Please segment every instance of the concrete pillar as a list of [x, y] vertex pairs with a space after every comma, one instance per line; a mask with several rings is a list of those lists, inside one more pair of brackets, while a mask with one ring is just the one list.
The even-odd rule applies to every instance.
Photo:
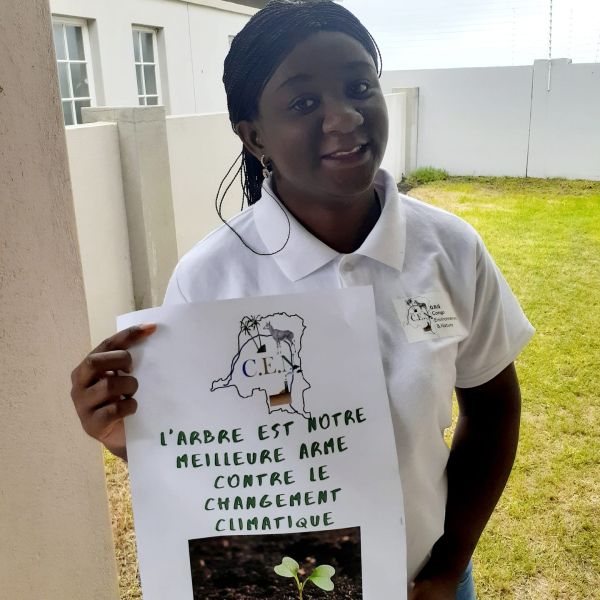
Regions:
[[160, 305], [170, 276], [177, 261], [177, 247], [171, 185], [169, 157], [164, 106], [152, 107], [110, 108], [91, 108], [82, 110], [84, 123], [99, 122], [114, 122], [118, 125], [123, 181], [129, 236], [135, 304], [137, 309]]
[[405, 126], [404, 143], [404, 175], [408, 175], [419, 167], [418, 162], [418, 138], [419, 116], [419, 87], [406, 87], [404, 88], [393, 88], [392, 93], [400, 93], [404, 94], [406, 98]]
[[88, 322], [75, 228], [48, 0], [1, 0], [0, 9], [0, 481], [0, 597], [13, 600], [37, 599], [52, 600], [78, 599], [115, 600], [119, 597], [100, 446], [83, 433], [69, 396], [71, 370], [89, 350]]

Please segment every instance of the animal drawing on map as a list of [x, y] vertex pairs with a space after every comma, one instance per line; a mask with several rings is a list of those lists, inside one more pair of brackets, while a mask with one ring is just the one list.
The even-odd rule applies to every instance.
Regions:
[[292, 331], [286, 330], [280, 330], [273, 328], [270, 322], [267, 322], [263, 330], [264, 331], [268, 331], [276, 343], [277, 350], [280, 352], [281, 350], [281, 342], [284, 341], [288, 343], [290, 347], [295, 348], [294, 343], [294, 335]]

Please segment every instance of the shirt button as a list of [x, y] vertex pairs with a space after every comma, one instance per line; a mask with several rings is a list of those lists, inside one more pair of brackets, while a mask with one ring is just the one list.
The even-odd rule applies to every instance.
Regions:
[[342, 272], [345, 273], [350, 273], [353, 271], [354, 267], [351, 263], [344, 263], [342, 266]]

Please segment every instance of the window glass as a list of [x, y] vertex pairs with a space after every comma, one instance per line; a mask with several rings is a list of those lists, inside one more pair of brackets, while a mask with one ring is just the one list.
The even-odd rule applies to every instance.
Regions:
[[139, 27], [134, 27], [133, 32], [134, 56], [135, 60], [136, 78], [139, 104], [143, 106], [160, 104], [160, 86], [158, 65], [156, 61], [156, 32], [152, 30]]
[[144, 62], [154, 62], [153, 34], [148, 32], [141, 32], [142, 42], [142, 56]]
[[72, 101], [63, 101], [62, 104], [65, 125], [73, 125], [74, 123], [73, 115], [72, 110]]
[[157, 94], [157, 87], [155, 73], [155, 65], [144, 65], [144, 74], [145, 88], [146, 94]]
[[135, 30], [132, 31], [133, 37], [134, 55], [134, 59], [136, 63], [141, 62], [140, 47], [140, 32]]
[[53, 34], [56, 57], [58, 60], [62, 60], [66, 59], [66, 55], [64, 39], [63, 30], [62, 26], [54, 23], [53, 28]]
[[73, 92], [73, 97], [77, 98], [80, 97], [87, 97], [90, 95], [87, 77], [86, 63], [70, 63]]
[[82, 28], [77, 26], [70, 26], [68, 25], [65, 27], [67, 40], [68, 56], [70, 60], [85, 60], [85, 56], [83, 42]]
[[58, 68], [60, 88], [61, 98], [67, 98], [71, 97], [69, 82], [69, 74], [68, 63], [58, 63]]
[[136, 75], [137, 79], [138, 95], [144, 95], [143, 79], [142, 70], [142, 66], [140, 65], [136, 65]]
[[81, 123], [81, 109], [93, 103], [91, 83], [89, 79], [90, 67], [86, 57], [86, 27], [84, 22], [79, 25], [71, 20], [63, 22], [57, 19], [53, 24], [53, 37], [56, 50], [58, 77], [65, 124], [70, 125]]
[[90, 105], [90, 100], [76, 100], [74, 104], [75, 104], [75, 108], [77, 123], [83, 123], [82, 118], [81, 109], [84, 107], [89, 107]]

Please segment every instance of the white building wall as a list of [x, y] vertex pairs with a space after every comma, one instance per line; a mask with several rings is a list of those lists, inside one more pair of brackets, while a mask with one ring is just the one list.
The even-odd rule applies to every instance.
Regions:
[[88, 313], [90, 317], [90, 336], [93, 347], [115, 332], [115, 316], [134, 310], [131, 261], [123, 190], [117, 124], [105, 123], [66, 127], [66, 134], [76, 222]]
[[229, 35], [236, 35], [256, 10], [220, 0], [193, 0], [189, 3], [177, 0], [50, 0], [51, 11], [55, 17], [66, 16], [86, 19], [89, 28], [93, 74], [97, 97], [96, 106], [138, 106], [132, 36], [132, 24], [157, 28], [160, 76], [163, 101], [169, 114], [184, 114], [223, 111], [227, 107], [221, 79], [224, 59], [229, 47]]

